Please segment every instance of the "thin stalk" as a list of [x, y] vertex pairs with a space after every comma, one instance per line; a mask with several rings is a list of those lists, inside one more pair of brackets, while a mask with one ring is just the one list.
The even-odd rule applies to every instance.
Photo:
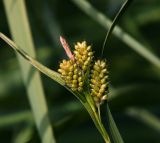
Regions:
[[100, 118], [99, 119], [99, 115], [95, 112], [94, 113], [95, 118], [98, 123], [103, 134], [105, 139], [106, 143], [110, 143], [110, 139], [108, 134]]
[[123, 4], [118, 12], [115, 17], [112, 23], [110, 28], [109, 29], [107, 33], [103, 44], [102, 49], [101, 58], [103, 56], [103, 52], [104, 52], [105, 45], [107, 45], [107, 41], [108, 41], [115, 26], [126, 10], [129, 6], [133, 0], [126, 0]]
[[[28, 97], [31, 107], [35, 121], [42, 143], [56, 143], [55, 139], [53, 135], [52, 127], [48, 116], [48, 110], [46, 102], [42, 84], [39, 72], [33, 70], [29, 64], [21, 57], [17, 55], [18, 60], [20, 64], [23, 80], [26, 87]], [[24, 0], [3, 0], [3, 1], [5, 8], [11, 34], [15, 42], [21, 47], [28, 53], [35, 58], [35, 54], [34, 47], [31, 34], [28, 20], [25, 5]]]
[[98, 114], [100, 121], [102, 121], [101, 118], [101, 114], [100, 105], [98, 105], [97, 110], [98, 110]]
[[88, 103], [94, 112], [96, 112], [95, 104], [93, 100], [93, 99], [90, 94], [85, 92], [84, 95], [85, 96]]
[[[92, 119], [96, 127], [102, 136], [105, 141], [105, 143], [110, 143], [110, 139], [108, 133], [107, 134], [105, 127], [104, 129], [103, 122], [102, 124], [100, 117], [99, 119], [99, 115], [98, 115], [95, 107], [93, 101], [93, 99], [92, 99], [90, 94], [85, 92], [83, 94], [77, 93], [72, 92], [69, 88], [66, 87], [67, 89], [68, 90], [77, 97], [84, 106], [88, 112]], [[87, 97], [83, 99], [82, 97]]]
[[105, 143], [110, 143], [109, 135], [107, 133], [101, 121], [100, 121], [98, 116], [96, 112], [94, 112], [88, 103], [84, 103], [86, 104], [83, 104], [90, 115], [96, 127], [99, 131], [105, 141]]
[[[95, 124], [97, 128], [100, 132], [106, 142], [107, 143], [111, 142], [110, 141], [109, 137], [104, 127], [102, 121], [101, 123], [100, 109], [100, 105], [97, 109], [93, 100], [93, 99], [90, 94], [85, 92], [84, 95], [86, 98], [86, 102], [85, 104], [89, 104], [89, 107], [86, 107], [86, 105], [85, 106], [91, 117]], [[89, 109], [91, 110], [88, 110]]]

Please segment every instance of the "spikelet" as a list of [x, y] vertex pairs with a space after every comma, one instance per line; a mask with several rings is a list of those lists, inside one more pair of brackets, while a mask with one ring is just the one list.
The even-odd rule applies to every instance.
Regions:
[[60, 68], [58, 70], [61, 74], [62, 77], [65, 81], [66, 85], [72, 89], [74, 91], [82, 91], [83, 83], [82, 74], [81, 70], [78, 70], [78, 67], [74, 60], [63, 60], [60, 64]]
[[62, 36], [60, 39], [63, 46], [69, 58], [69, 60], [64, 60], [60, 63], [60, 67], [58, 70], [62, 77], [65, 81], [66, 85], [72, 89], [74, 91], [82, 91], [84, 90], [83, 87], [86, 79], [87, 81], [85, 74], [87, 70], [90, 77], [91, 75], [90, 84], [90, 88], [91, 94], [97, 106], [101, 104], [107, 98], [108, 82], [107, 83], [108, 77], [108, 72], [106, 66], [106, 62], [101, 60], [96, 61], [93, 66], [91, 71], [90, 71], [93, 59], [93, 54], [91, 46], [88, 46], [86, 42], [86, 41], [81, 42], [77, 42], [76, 46], [75, 44], [75, 49], [73, 52], [74, 54], [71, 52], [68, 44], [64, 38]]
[[74, 56], [76, 61], [78, 65], [83, 71], [85, 73], [88, 68], [90, 67], [92, 59], [93, 59], [93, 54], [91, 46], [88, 46], [86, 42], [87, 41], [82, 41], [84, 42], [79, 43], [81, 42], [77, 42], [76, 46], [75, 44]]
[[108, 81], [107, 83], [108, 77], [108, 72], [106, 66], [106, 62], [101, 60], [99, 60], [94, 63], [93, 68], [91, 72], [91, 79], [90, 84], [91, 90], [91, 94], [94, 100], [96, 105], [99, 105], [103, 103], [103, 101], [107, 99]]

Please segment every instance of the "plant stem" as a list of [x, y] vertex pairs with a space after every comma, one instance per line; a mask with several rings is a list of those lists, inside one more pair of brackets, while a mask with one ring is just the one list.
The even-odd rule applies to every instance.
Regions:
[[100, 103], [97, 107], [99, 119], [101, 122], [101, 114], [100, 105]]
[[105, 128], [102, 122], [101, 123], [101, 118], [99, 118], [99, 116], [95, 111], [94, 115], [96, 119], [96, 120], [98, 123], [102, 132], [103, 132], [104, 139], [106, 143], [110, 143], [110, 141], [108, 133], [107, 133]]
[[105, 128], [104, 127], [103, 123], [101, 122], [99, 117], [95, 109], [93, 112], [92, 108], [88, 102], [84, 103], [83, 104], [90, 115], [96, 127], [102, 136], [105, 142], [106, 143], [110, 143], [110, 139], [108, 133], [107, 133]]

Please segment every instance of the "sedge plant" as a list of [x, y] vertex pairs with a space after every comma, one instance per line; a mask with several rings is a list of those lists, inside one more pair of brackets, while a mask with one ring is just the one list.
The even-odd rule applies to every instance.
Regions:
[[70, 51], [69, 47], [65, 39], [61, 37], [60, 40], [69, 58], [68, 60], [63, 60], [60, 64], [58, 71], [58, 72], [52, 70], [43, 65], [30, 56], [24, 51], [20, 48], [11, 40], [7, 37], [4, 34], [0, 33], [0, 37], [6, 42], [18, 53], [22, 56], [32, 65], [43, 73], [51, 78], [63, 86], [76, 96], [84, 106], [90, 115], [97, 128], [102, 136], [106, 143], [110, 143], [110, 139], [108, 134], [101, 120], [100, 111], [100, 106], [107, 98], [108, 81], [107, 83], [108, 76], [108, 72], [106, 67], [107, 65], [105, 60], [100, 60], [94, 61], [93, 59], [94, 57], [91, 46], [88, 46], [86, 42], [84, 41], [80, 43], [79, 41], [75, 46], [74, 54]]
[[[94, 56], [94, 52], [92, 48], [86, 41], [78, 42], [74, 45], [74, 52], [71, 51], [69, 45], [65, 39], [60, 35], [60, 41], [69, 59], [63, 59], [60, 63], [59, 68], [56, 72], [46, 67], [30, 56], [22, 49], [16, 45], [13, 41], [6, 36], [0, 32], [0, 37], [8, 44], [18, 53], [32, 65], [37, 69], [70, 91], [70, 92], [78, 98], [88, 112], [92, 119], [96, 127], [104, 139], [105, 143], [111, 143], [111, 138], [106, 130], [103, 123], [101, 119], [101, 105], [108, 102], [108, 95], [109, 90], [108, 73], [108, 64], [106, 59], [99, 59], [97, 60]], [[114, 121], [107, 103], [107, 109], [109, 121], [110, 131], [112, 135], [112, 140], [116, 143], [124, 143], [117, 128]], [[131, 1], [127, 0], [122, 6], [115, 18], [107, 34], [103, 45], [102, 52], [103, 53], [105, 45], [115, 26], [118, 20], [122, 15], [126, 9], [129, 5]]]

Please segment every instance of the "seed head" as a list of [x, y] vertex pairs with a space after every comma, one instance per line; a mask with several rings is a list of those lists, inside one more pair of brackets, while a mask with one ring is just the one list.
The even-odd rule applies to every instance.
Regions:
[[108, 81], [108, 72], [106, 66], [106, 62], [101, 60], [99, 60], [94, 63], [93, 68], [91, 72], [91, 77], [90, 84], [91, 90], [91, 94], [96, 104], [97, 105], [101, 104], [105, 99], [106, 101], [107, 96], [108, 84], [107, 79]]
[[85, 74], [85, 72], [90, 66], [91, 62], [93, 58], [93, 53], [90, 45], [89, 47], [86, 42], [87, 41], [82, 41], [84, 42], [79, 43], [81, 42], [77, 42], [76, 46], [75, 44], [74, 56], [76, 61], [78, 65], [83, 71]]
[[[60, 37], [60, 40], [69, 58], [69, 60], [64, 60], [60, 63], [59, 68], [58, 70], [62, 77], [65, 81], [66, 85], [72, 89], [74, 91], [82, 91], [84, 86], [85, 80], [89, 80], [85, 78], [89, 75], [91, 77], [90, 82], [90, 92], [97, 106], [101, 104], [105, 100], [107, 99], [108, 87], [108, 72], [106, 66], [106, 62], [102, 60], [97, 60], [94, 64], [91, 71], [91, 63], [93, 59], [93, 54], [92, 49], [90, 45], [87, 45], [86, 41], [81, 42], [77, 42], [76, 46], [75, 44], [75, 49], [73, 52], [74, 54], [71, 52], [68, 44], [64, 38]], [[86, 75], [85, 73], [88, 73], [86, 77]]]
[[79, 69], [78, 71], [78, 67], [74, 60], [63, 60], [60, 64], [60, 68], [58, 69], [59, 73], [61, 73], [62, 78], [66, 81], [65, 82], [69, 88], [70, 87], [73, 91], [82, 91], [83, 83], [82, 73]]

